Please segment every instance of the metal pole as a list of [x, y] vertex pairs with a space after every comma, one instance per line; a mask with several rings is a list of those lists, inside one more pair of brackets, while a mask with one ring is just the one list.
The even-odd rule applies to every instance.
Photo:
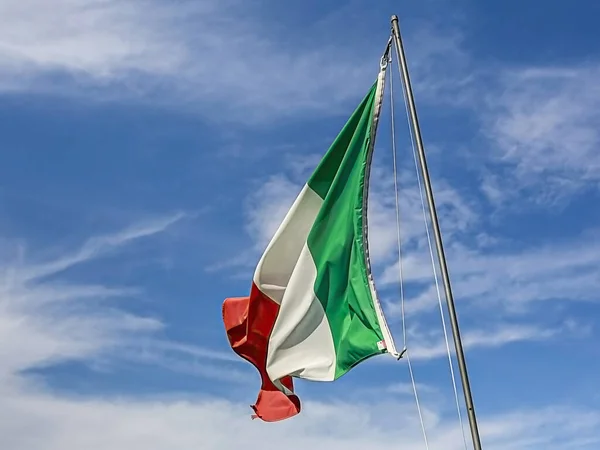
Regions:
[[405, 90], [419, 158], [420, 165], [430, 212], [435, 240], [447, 303], [461, 378], [467, 409], [474, 450], [482, 450], [481, 444], [465, 359], [454, 302], [447, 265], [445, 257], [440, 229], [429, 175], [426, 160], [410, 79], [399, 27], [399, 21], [397, 15], [392, 15], [391, 22], [397, 55], [401, 68], [401, 74]]

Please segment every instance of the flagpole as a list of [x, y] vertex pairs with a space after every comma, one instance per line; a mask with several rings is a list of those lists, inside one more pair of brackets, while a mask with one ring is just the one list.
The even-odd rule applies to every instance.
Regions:
[[393, 15], [391, 19], [392, 30], [398, 59], [401, 67], [401, 74], [406, 94], [410, 116], [418, 153], [420, 166], [426, 192], [438, 256], [445, 292], [456, 352], [467, 409], [474, 450], [482, 450], [476, 416], [472, 397], [466, 364], [452, 291], [442, 240], [427, 163], [414, 100], [404, 49], [400, 32], [398, 16]]

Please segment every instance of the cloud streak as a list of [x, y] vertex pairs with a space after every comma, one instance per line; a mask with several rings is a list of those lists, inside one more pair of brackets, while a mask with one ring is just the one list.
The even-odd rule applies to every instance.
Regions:
[[98, 257], [109, 252], [114, 249], [139, 239], [152, 236], [162, 232], [187, 216], [183, 213], [178, 213], [173, 215], [150, 220], [113, 234], [101, 236], [97, 236], [90, 239], [79, 249], [76, 252], [47, 263], [33, 266], [26, 270], [21, 270], [13, 276], [22, 281], [34, 280], [46, 276], [56, 274], [73, 266]]
[[[459, 244], [452, 245], [447, 252], [452, 277], [453, 289], [458, 300], [472, 300], [472, 307], [480, 303], [483, 298], [486, 308], [501, 306], [506, 313], [521, 313], [538, 303], [546, 301], [570, 302], [574, 301], [597, 302], [600, 298], [597, 293], [600, 286], [600, 272], [598, 268], [600, 249], [595, 238], [597, 231], [592, 231], [574, 239], [548, 244], [542, 247], [519, 248], [512, 251], [471, 249]], [[416, 253], [408, 254], [404, 261], [404, 280], [406, 284], [417, 288], [417, 293], [406, 299], [406, 310], [411, 314], [436, 308], [437, 293], [432, 282], [432, 270], [428, 255]], [[398, 262], [384, 270], [382, 284], [398, 282]]]
[[[68, 361], [88, 362], [99, 359], [118, 361], [123, 359], [167, 367], [171, 370], [195, 374], [210, 378], [218, 377], [218, 371], [208, 361], [218, 365], [235, 361], [231, 355], [187, 344], [157, 338], [156, 333], [164, 330], [165, 326], [159, 318], [134, 314], [114, 306], [108, 306], [105, 301], [139, 296], [141, 292], [135, 288], [84, 284], [61, 280], [60, 273], [66, 269], [80, 265], [121, 249], [135, 240], [152, 237], [163, 232], [184, 218], [185, 214], [175, 214], [141, 222], [119, 232], [94, 237], [85, 242], [79, 249], [43, 263], [28, 264], [22, 261], [17, 264], [5, 262], [0, 267], [0, 360], [0, 380], [19, 380], [25, 370], [49, 366]], [[223, 379], [240, 381], [242, 372], [231, 369]]]
[[[465, 350], [500, 348], [506, 345], [520, 342], [543, 341], [551, 338], [560, 332], [560, 330], [550, 329], [544, 329], [536, 326], [526, 325], [501, 324], [490, 330], [470, 330], [462, 335], [462, 340]], [[410, 333], [409, 342], [409, 350], [412, 358], [416, 360], [429, 360], [446, 357], [448, 352], [445, 341], [438, 337], [433, 341], [429, 336], [413, 332]], [[454, 355], [454, 347], [450, 336], [450, 353]]]
[[[358, 40], [352, 51], [340, 51], [330, 36], [323, 36], [320, 43], [310, 33], [298, 36], [292, 54], [281, 43], [287, 38], [276, 28], [267, 27], [259, 11], [240, 0], [204, 0], [198, 3], [187, 0], [172, 3], [155, 0], [56, 0], [51, 7], [42, 0], [5, 0], [0, 6], [0, 12], [6, 24], [0, 32], [0, 91], [46, 93], [101, 99], [145, 101], [199, 111], [210, 119], [256, 122], [311, 111], [334, 112], [339, 105], [352, 98], [377, 75], [380, 44], [375, 47]], [[355, 64], [364, 55], [370, 55], [371, 64]], [[323, 35], [323, 28], [315, 27], [314, 35]], [[331, 63], [331, 54], [337, 54], [335, 65]], [[245, 21], [236, 20], [241, 14]]]

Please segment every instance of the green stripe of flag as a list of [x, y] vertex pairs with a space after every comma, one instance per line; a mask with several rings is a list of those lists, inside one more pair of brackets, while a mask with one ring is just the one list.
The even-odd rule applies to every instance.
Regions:
[[375, 83], [337, 137], [308, 182], [309, 187], [323, 199], [323, 205], [308, 236], [308, 245], [317, 269], [317, 275], [314, 290], [325, 311], [333, 336], [337, 362], [335, 378], [340, 377], [360, 361], [383, 352], [378, 346], [383, 336], [377, 317], [368, 280], [369, 270], [367, 265], [364, 233], [366, 216], [365, 185], [372, 149], [371, 140], [377, 90], [377, 83]]

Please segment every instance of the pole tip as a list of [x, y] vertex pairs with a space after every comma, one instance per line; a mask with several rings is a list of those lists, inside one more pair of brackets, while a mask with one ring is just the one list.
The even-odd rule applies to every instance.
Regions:
[[394, 15], [391, 16], [391, 22], [398, 21], [398, 16], [394, 14]]

